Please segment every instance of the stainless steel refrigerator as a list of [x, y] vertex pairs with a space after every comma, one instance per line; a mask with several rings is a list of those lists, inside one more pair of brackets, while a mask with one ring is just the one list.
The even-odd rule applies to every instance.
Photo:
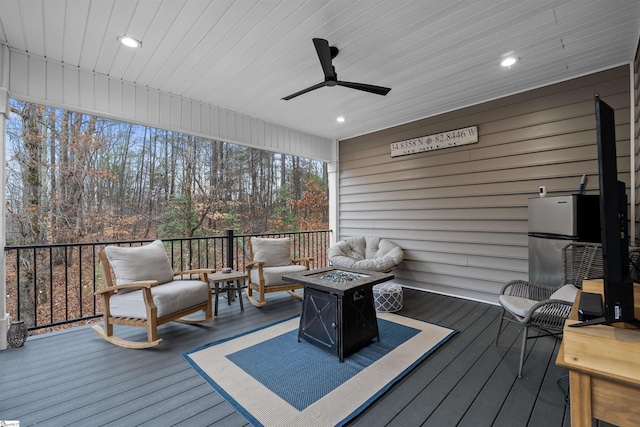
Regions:
[[551, 286], [557, 286], [561, 283], [562, 275], [562, 248], [571, 242], [601, 242], [600, 227], [599, 195], [571, 195], [567, 196], [542, 197], [529, 199], [528, 212], [529, 282]]

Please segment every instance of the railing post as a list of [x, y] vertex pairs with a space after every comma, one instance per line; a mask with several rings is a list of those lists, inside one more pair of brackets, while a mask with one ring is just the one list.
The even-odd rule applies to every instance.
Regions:
[[233, 242], [234, 240], [234, 230], [232, 229], [227, 229], [226, 231], [227, 249], [227, 254], [226, 267], [230, 267], [233, 268], [234, 266], [233, 248], [234, 246]]

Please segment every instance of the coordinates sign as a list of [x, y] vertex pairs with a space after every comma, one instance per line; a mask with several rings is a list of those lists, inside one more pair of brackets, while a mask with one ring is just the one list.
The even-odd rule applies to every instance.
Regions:
[[390, 144], [391, 152], [391, 157], [395, 157], [446, 148], [469, 144], [478, 143], [477, 126], [469, 127], [445, 132], [393, 143]]

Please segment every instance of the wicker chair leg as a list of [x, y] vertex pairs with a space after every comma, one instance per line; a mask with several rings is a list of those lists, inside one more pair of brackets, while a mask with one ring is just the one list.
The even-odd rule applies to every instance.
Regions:
[[495, 342], [496, 347], [498, 344], [499, 336], [500, 336], [503, 323], [505, 314], [505, 310], [503, 307], [502, 311], [499, 325]]
[[526, 351], [526, 347], [528, 336], [528, 328], [526, 325], [523, 330], [522, 335], [523, 336], [521, 349], [519, 366], [518, 377], [518, 378], [522, 378], [522, 373], [525, 356]]

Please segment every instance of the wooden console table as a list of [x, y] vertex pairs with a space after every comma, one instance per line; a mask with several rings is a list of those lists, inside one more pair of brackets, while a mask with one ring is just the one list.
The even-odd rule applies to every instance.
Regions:
[[[640, 416], [640, 331], [626, 328], [621, 325], [610, 326], [599, 325], [575, 328], [567, 325], [578, 322], [578, 313], [580, 294], [579, 292], [569, 318], [565, 324], [562, 343], [556, 361], [557, 365], [569, 369], [571, 413], [571, 426], [576, 427], [591, 427], [593, 417], [621, 427], [638, 426]], [[602, 280], [588, 280], [583, 283], [583, 291], [602, 293]], [[635, 299], [636, 311], [640, 300]]]

